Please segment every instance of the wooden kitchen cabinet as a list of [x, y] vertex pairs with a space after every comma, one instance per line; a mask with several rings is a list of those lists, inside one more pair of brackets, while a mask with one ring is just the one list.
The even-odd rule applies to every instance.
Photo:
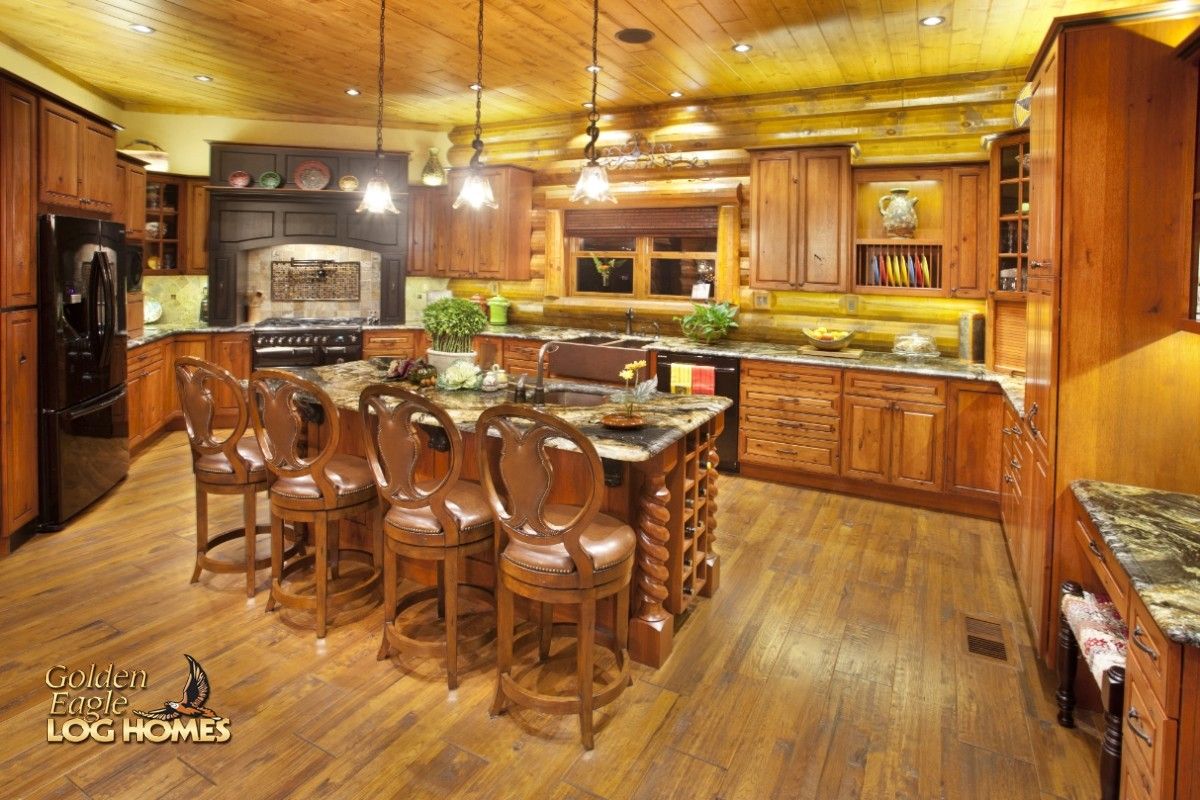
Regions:
[[844, 398], [842, 426], [844, 437], [842, 448], [843, 455], [842, 476], [864, 480], [887, 482], [889, 478], [889, 465], [891, 458], [892, 407], [893, 401], [879, 398], [848, 396]]
[[989, 255], [988, 251], [989, 169], [985, 164], [950, 168], [950, 228], [948, 234], [947, 265], [951, 296], [961, 298], [983, 298], [987, 295]]
[[183, 273], [193, 275], [207, 275], [208, 263], [207, 243], [209, 198], [207, 186], [208, 178], [187, 178], [185, 185], [185, 202], [179, 213], [183, 214], [182, 233]]
[[946, 491], [996, 502], [1000, 499], [1001, 483], [1002, 429], [1006, 427], [1004, 415], [1005, 401], [997, 386], [988, 382], [966, 381], [951, 381], [948, 387], [948, 418]]
[[836, 475], [839, 471], [842, 398], [842, 371], [835, 369], [746, 360], [742, 362], [739, 404], [739, 458], [741, 462], [817, 474]]
[[890, 482], [896, 485], [926, 490], [940, 491], [942, 487], [945, 445], [945, 407], [905, 401], [894, 401], [891, 424]]
[[5, 312], [0, 316], [3, 341], [0, 353], [0, 457], [0, 554], [7, 553], [9, 537], [20, 528], [35, 519], [38, 513], [38, 438], [37, 317], [34, 309]]
[[751, 151], [751, 287], [766, 289], [801, 289], [813, 291], [842, 291], [848, 286], [851, 269], [852, 188], [849, 149], [841, 147]]
[[37, 301], [36, 216], [36, 165], [37, 113], [36, 96], [10, 82], [0, 80], [0, 230], [3, 234], [0, 238], [0, 307], [8, 308], [35, 305]]
[[362, 349], [364, 359], [379, 357], [398, 359], [405, 359], [414, 358], [419, 354], [423, 355], [424, 347], [420, 345], [424, 332], [413, 330], [367, 330], [363, 331]]
[[446, 274], [446, 238], [451, 199], [447, 186], [434, 187], [414, 186], [409, 188], [409, 211], [410, 217], [409, 240], [409, 258], [406, 275], [430, 277]]
[[130, 241], [141, 241], [145, 235], [146, 211], [145, 205], [146, 187], [146, 172], [142, 163], [123, 155], [119, 155], [116, 164], [116, 184], [117, 188], [116, 203], [113, 213], [113, 220], [125, 225], [125, 238]]
[[53, 206], [79, 209], [111, 215], [116, 204], [117, 190], [113, 166], [115, 155], [115, 133], [111, 126], [91, 119], [57, 103], [43, 99], [39, 102], [39, 198], [42, 203]]
[[[474, 209], [467, 206], [449, 210], [448, 252], [445, 276], [506, 280], [529, 280], [531, 252], [532, 171], [512, 166], [481, 167], [480, 172], [489, 179], [498, 207]], [[452, 171], [446, 198], [452, 202], [457, 196], [469, 171], [463, 169]]]
[[906, 488], [941, 491], [945, 451], [946, 381], [913, 376], [863, 371], [849, 374], [846, 379], [843, 411], [842, 476], [885, 483]]
[[173, 411], [169, 404], [172, 393], [171, 382], [173, 378], [170, 363], [171, 341], [161, 341], [140, 346], [127, 352], [127, 381], [130, 448], [137, 447], [163, 427]]
[[[210, 357], [213, 362], [229, 371], [239, 380], [248, 379], [251, 372], [251, 349], [249, 333], [233, 332], [212, 335], [210, 346]], [[237, 412], [237, 399], [222, 385], [217, 392], [217, 409], [219, 413], [231, 414]]]

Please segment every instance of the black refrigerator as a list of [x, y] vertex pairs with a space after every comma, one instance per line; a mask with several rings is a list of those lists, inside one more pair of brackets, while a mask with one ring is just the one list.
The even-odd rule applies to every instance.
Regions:
[[45, 214], [39, 218], [39, 404], [40, 408], [39, 457], [42, 529], [56, 530], [127, 476], [129, 463], [128, 414], [126, 387], [125, 277], [121, 264], [124, 252], [124, 227], [118, 223]]

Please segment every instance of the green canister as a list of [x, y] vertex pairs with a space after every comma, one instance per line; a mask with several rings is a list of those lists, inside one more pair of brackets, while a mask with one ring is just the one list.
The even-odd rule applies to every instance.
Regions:
[[489, 308], [489, 321], [492, 326], [504, 326], [508, 324], [508, 309], [511, 304], [506, 298], [497, 294], [488, 300], [487, 304]]

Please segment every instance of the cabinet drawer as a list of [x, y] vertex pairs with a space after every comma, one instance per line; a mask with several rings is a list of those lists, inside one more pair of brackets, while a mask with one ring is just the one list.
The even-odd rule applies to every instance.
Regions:
[[1129, 638], [1127, 651], [1145, 682], [1146, 692], [1153, 695], [1169, 717], [1179, 717], [1180, 689], [1182, 673], [1182, 649], [1180, 645], [1169, 640], [1151, 619], [1141, 600], [1135, 596], [1131, 601], [1131, 614], [1129, 618]]
[[127, 351], [127, 371], [131, 374], [160, 364], [163, 359], [164, 353], [162, 344], [157, 344], [144, 345], [133, 350]]
[[836, 474], [838, 470], [838, 443], [816, 440], [798, 439], [794, 441], [781, 441], [753, 433], [742, 432], [741, 459], [746, 462], [828, 474]]
[[947, 390], [946, 382], [942, 380], [911, 377], [912, 376], [886, 374], [867, 372], [852, 372], [847, 374], [845, 381], [845, 391], [856, 395], [913, 401], [932, 404], [944, 404]]
[[1125, 800], [1159, 800], [1157, 788], [1149, 774], [1143, 770], [1138, 762], [1133, 757], [1125, 759], [1122, 763], [1122, 770], [1123, 774], [1121, 796]]
[[766, 412], [775, 416], [794, 414], [809, 414], [836, 418], [841, 415], [842, 401], [839, 394], [827, 394], [807, 396], [785, 395], [776, 393], [769, 390], [764, 391], [755, 386], [747, 386], [743, 383], [741, 391], [740, 403], [742, 407]]
[[752, 431], [770, 438], [774, 436], [796, 437], [834, 441], [838, 441], [840, 433], [840, 422], [837, 417], [816, 415], [773, 412], [764, 412], [754, 409], [748, 409], [741, 412], [741, 425], [748, 433]]
[[1125, 572], [1117, 563], [1110, 549], [1077, 506], [1076, 517], [1073, 524], [1076, 538], [1081, 551], [1095, 571], [1121, 618], [1128, 623], [1130, 619], [1130, 586]]
[[842, 370], [816, 367], [809, 367], [770, 362], [757, 362], [751, 361], [743, 363], [741, 374], [742, 385], [749, 383], [763, 392], [790, 396], [798, 394], [826, 393], [841, 394], [843, 379]]
[[505, 340], [503, 349], [506, 357], [514, 358], [520, 360], [527, 360], [535, 362], [543, 342], [539, 341], [521, 340], [515, 340], [509, 339]]
[[1178, 727], [1178, 721], [1168, 717], [1158, 702], [1148, 690], [1147, 682], [1138, 665], [1134, 664], [1126, 672], [1127, 707], [1125, 711], [1122, 756], [1134, 762], [1134, 771], [1141, 773], [1139, 783], [1149, 790], [1149, 795], [1157, 800], [1173, 797]]
[[402, 333], [392, 332], [376, 333], [367, 331], [363, 335], [363, 352], [364, 358], [389, 355], [411, 357], [415, 354], [417, 333]]

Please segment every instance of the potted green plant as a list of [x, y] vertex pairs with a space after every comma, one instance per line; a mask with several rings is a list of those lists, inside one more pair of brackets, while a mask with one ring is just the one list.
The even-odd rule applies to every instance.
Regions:
[[680, 322], [683, 333], [689, 338], [709, 344], [728, 336], [730, 330], [739, 327], [735, 319], [739, 309], [736, 305], [726, 302], [705, 304], [694, 304], [692, 313], [675, 320]]
[[431, 343], [427, 351], [427, 360], [442, 373], [452, 364], [458, 361], [474, 362], [476, 355], [472, 348], [472, 338], [486, 328], [486, 319], [481, 309], [476, 304], [464, 299], [448, 298], [429, 303], [423, 314], [423, 324]]

